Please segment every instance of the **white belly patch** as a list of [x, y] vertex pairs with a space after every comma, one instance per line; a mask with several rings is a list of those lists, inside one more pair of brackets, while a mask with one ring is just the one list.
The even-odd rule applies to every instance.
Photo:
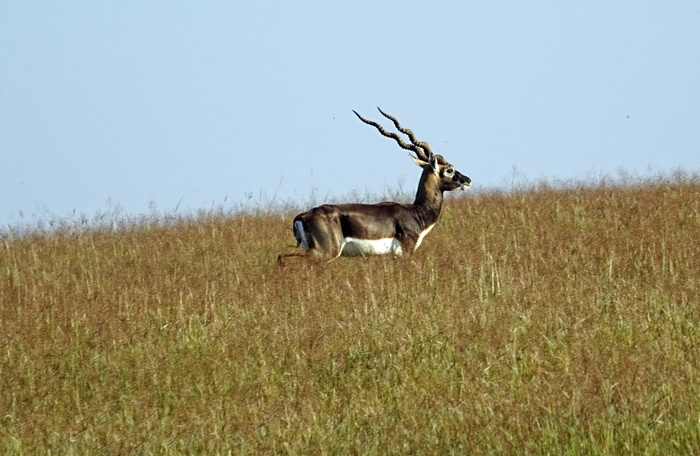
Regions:
[[398, 255], [402, 255], [402, 249], [398, 240], [394, 238], [388, 238], [372, 240], [367, 240], [348, 237], [345, 237], [341, 246], [341, 256], [379, 255], [388, 254]]

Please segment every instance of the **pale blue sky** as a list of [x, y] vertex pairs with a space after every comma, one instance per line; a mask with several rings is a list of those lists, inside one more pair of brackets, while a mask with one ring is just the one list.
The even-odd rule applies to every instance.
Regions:
[[309, 201], [313, 193], [317, 202], [353, 192], [381, 194], [400, 185], [412, 193], [421, 172], [398, 146], [355, 118], [352, 109], [389, 126], [376, 110], [376, 105], [392, 114], [472, 179], [475, 187], [508, 186], [515, 171], [522, 179], [582, 179], [625, 170], [642, 174], [677, 169], [700, 171], [700, 2], [595, 1], [581, 2], [163, 2], [123, 1], [117, 2], [17, 1], [0, 4], [0, 226], [21, 222], [43, 213], [91, 215], [117, 204], [129, 214], [149, 213], [153, 203], [161, 212], [190, 211], [245, 201]]

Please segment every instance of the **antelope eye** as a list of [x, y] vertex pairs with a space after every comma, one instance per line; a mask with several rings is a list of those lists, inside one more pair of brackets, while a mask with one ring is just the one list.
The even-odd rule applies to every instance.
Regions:
[[448, 169], [444, 172], [447, 174], [452, 174], [454, 171], [454, 169]]

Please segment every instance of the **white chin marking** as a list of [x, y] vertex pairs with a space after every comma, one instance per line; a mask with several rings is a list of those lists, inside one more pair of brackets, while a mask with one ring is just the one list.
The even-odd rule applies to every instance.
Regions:
[[402, 255], [402, 249], [398, 240], [394, 238], [388, 238], [373, 240], [367, 240], [348, 237], [343, 239], [343, 243], [341, 247], [341, 256], [379, 255], [390, 254], [397, 255]]
[[300, 239], [300, 243], [303, 250], [305, 251], [309, 250], [309, 247], [307, 237], [303, 227], [303, 223], [300, 221], [296, 221], [294, 224], [294, 230], [299, 234], [298, 238]]

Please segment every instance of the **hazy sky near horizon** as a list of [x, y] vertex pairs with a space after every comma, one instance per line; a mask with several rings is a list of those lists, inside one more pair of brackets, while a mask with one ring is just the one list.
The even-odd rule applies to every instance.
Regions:
[[405, 151], [356, 118], [352, 110], [391, 126], [376, 110], [377, 106], [392, 114], [472, 179], [476, 188], [510, 185], [511, 179], [584, 179], [617, 173], [621, 169], [640, 174], [700, 169], [700, 2], [601, 1], [581, 2], [310, 2], [162, 2], [132, 1], [116, 2], [3, 2], [0, 8], [0, 227], [47, 215], [94, 214], [118, 205], [128, 214], [198, 210], [247, 202], [321, 202], [356, 192], [377, 194], [400, 187], [412, 194], [420, 173]]

